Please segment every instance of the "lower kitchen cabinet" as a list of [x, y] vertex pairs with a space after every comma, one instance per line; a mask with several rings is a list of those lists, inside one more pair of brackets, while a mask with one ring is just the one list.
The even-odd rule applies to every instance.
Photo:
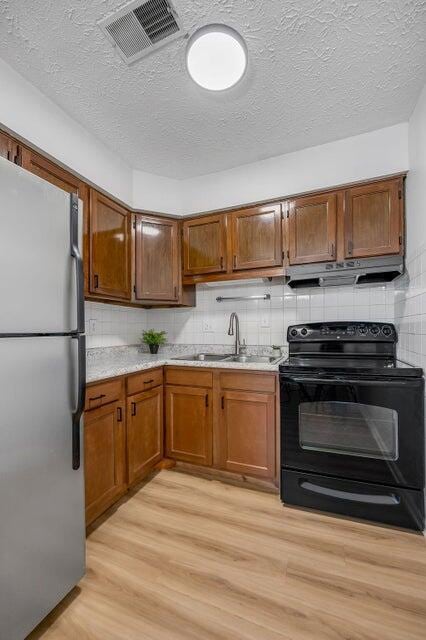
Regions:
[[265, 478], [274, 478], [275, 474], [275, 398], [274, 394], [232, 390], [222, 391], [221, 402], [221, 414], [219, 420], [219, 440], [218, 444], [219, 466], [225, 470]]
[[86, 412], [84, 422], [85, 466], [86, 524], [89, 524], [126, 492], [127, 487], [125, 473], [125, 433], [124, 408], [122, 402], [114, 402]]
[[144, 478], [147, 474], [163, 456], [163, 386], [127, 397], [127, 445], [128, 479], [129, 485]]
[[207, 388], [191, 386], [166, 386], [166, 455], [173, 459], [198, 465], [211, 466], [213, 461], [212, 456], [212, 390]]

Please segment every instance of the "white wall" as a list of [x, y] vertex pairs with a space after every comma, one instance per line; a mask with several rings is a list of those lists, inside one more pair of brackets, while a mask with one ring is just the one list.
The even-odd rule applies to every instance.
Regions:
[[409, 256], [413, 253], [415, 249], [426, 242], [426, 85], [425, 85], [409, 122], [409, 157], [410, 171], [407, 177], [406, 184], [407, 236], [407, 247]]
[[413, 364], [421, 366], [426, 370], [426, 85], [409, 122], [409, 151], [410, 171], [407, 177], [406, 186], [407, 261], [407, 275], [400, 284], [396, 293], [395, 310], [395, 316], [399, 331], [399, 353], [401, 358]]
[[296, 193], [332, 186], [394, 173], [408, 169], [408, 131], [406, 122], [397, 125], [357, 136], [283, 155], [229, 170], [182, 181], [182, 207], [181, 214], [193, 213], [275, 198]]
[[0, 123], [14, 133], [20, 136], [92, 182], [128, 203], [132, 201], [132, 173], [129, 166], [43, 94], [8, 65], [0, 58], [0, 87], [2, 87], [0, 105]]
[[165, 213], [175, 215], [182, 215], [183, 210], [182, 191], [182, 181], [177, 180], [148, 173], [138, 170], [133, 170], [133, 192], [132, 203], [135, 208], [151, 211]]

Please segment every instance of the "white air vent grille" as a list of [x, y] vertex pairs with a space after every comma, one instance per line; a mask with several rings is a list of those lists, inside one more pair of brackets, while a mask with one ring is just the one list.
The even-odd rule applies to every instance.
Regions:
[[127, 5], [119, 11], [99, 22], [101, 28], [107, 37], [116, 47], [122, 58], [129, 64], [152, 52], [171, 41], [184, 35], [179, 18], [174, 10], [170, 0], [148, 0], [144, 2], [138, 0]]

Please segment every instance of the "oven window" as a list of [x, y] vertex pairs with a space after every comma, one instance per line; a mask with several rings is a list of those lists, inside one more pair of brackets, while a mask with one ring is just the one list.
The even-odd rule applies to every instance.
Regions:
[[347, 402], [330, 401], [328, 402], [304, 402], [299, 405], [299, 434], [300, 446], [304, 449], [371, 458], [390, 460], [398, 460], [398, 415], [395, 410], [378, 406]]

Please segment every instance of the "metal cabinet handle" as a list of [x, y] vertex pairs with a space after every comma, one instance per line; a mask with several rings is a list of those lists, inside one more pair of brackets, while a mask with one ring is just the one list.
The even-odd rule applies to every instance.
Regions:
[[347, 250], [349, 255], [351, 255], [353, 252], [353, 243], [352, 241], [348, 241], [348, 248]]
[[131, 414], [132, 416], [136, 416], [136, 404], [137, 403], [133, 402], [131, 404]]
[[224, 408], [224, 396], [222, 396], [221, 399], [221, 407], [223, 411]]
[[120, 407], [117, 407], [117, 422], [122, 422], [122, 407], [118, 406]]
[[205, 406], [208, 407], [209, 405], [209, 396], [210, 395], [206, 394], [205, 399]]
[[220, 268], [223, 269], [224, 265], [224, 259], [222, 255], [220, 258]]
[[233, 257], [233, 265], [234, 269], [236, 268], [237, 264], [237, 257], [235, 254]]
[[177, 290], [177, 286], [175, 286], [174, 289], [174, 298], [176, 298], [177, 300], [178, 295]]
[[99, 286], [99, 278], [97, 274], [94, 274], [94, 287], [96, 290]]
[[101, 394], [99, 395], [94, 397], [90, 397], [89, 400], [89, 402], [96, 401], [96, 400], [100, 400], [105, 397], [106, 397], [106, 394]]
[[151, 380], [144, 381], [143, 385], [144, 384], [150, 384], [154, 382], [154, 379], [149, 379]]
[[335, 254], [335, 246], [333, 242], [330, 247], [330, 254], [333, 258]]

